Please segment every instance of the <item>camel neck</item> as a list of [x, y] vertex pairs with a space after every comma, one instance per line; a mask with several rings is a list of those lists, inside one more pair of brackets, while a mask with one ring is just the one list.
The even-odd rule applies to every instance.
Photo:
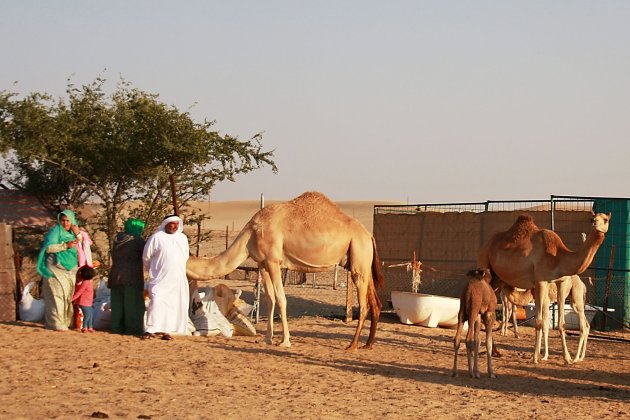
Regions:
[[573, 258], [570, 258], [572, 268], [569, 271], [576, 274], [581, 274], [586, 270], [591, 263], [598, 249], [605, 239], [605, 234], [594, 229], [584, 242], [581, 248], [572, 254]]

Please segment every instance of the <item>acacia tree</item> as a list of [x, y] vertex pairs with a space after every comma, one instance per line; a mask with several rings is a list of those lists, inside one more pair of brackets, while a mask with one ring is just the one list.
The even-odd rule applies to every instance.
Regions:
[[[214, 121], [194, 122], [189, 114], [161, 102], [158, 95], [140, 91], [122, 79], [111, 96], [105, 93], [106, 79], [98, 78], [90, 84], [79, 87], [67, 82], [67, 98], [54, 99], [46, 94], [32, 93], [20, 100], [15, 92], [0, 91], [0, 150], [7, 160], [3, 180], [38, 197], [49, 209], [74, 208], [92, 200], [102, 205], [93, 223], [108, 236], [110, 247], [123, 215], [123, 210], [147, 221], [147, 231], [156, 225], [170, 203], [169, 175], [177, 175], [178, 199], [182, 213], [186, 214], [190, 200], [206, 199], [216, 182], [233, 179], [237, 175], [268, 165], [277, 173], [272, 151], [263, 150], [261, 133], [245, 142], [229, 135], [221, 135], [212, 129]], [[141, 202], [135, 209], [124, 208], [130, 201]]]

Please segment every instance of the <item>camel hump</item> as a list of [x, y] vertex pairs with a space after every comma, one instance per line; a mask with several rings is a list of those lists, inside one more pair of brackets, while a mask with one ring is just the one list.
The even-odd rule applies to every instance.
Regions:
[[527, 237], [529, 237], [535, 232], [539, 230], [539, 229], [534, 222], [533, 216], [529, 215], [520, 215], [515, 222], [506, 233], [510, 241], [514, 243], [518, 242], [522, 240]]
[[299, 196], [294, 198], [295, 199], [290, 200], [290, 203], [300, 204], [302, 202], [306, 202], [310, 203], [315, 201], [316, 202], [325, 202], [333, 204], [331, 200], [327, 196], [320, 192], [314, 191], [308, 191], [303, 193]]

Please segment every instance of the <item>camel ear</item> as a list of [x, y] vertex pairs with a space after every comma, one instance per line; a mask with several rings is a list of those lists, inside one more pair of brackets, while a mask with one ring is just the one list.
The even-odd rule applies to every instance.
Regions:
[[612, 216], [610, 211], [608, 214], [607, 212], [607, 215], [609, 219], [610, 220]]

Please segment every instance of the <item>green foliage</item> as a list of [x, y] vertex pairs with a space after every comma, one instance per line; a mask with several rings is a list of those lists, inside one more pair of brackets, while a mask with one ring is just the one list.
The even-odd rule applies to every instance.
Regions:
[[[189, 201], [206, 199], [216, 183], [227, 180], [234, 181], [236, 175], [269, 165], [277, 173], [272, 151], [263, 150], [261, 133], [246, 142], [229, 135], [221, 135], [212, 129], [214, 122], [195, 122], [188, 113], [160, 102], [159, 97], [134, 88], [122, 79], [111, 96], [105, 93], [106, 79], [99, 77], [90, 84], [78, 87], [67, 81], [67, 98], [53, 99], [48, 94], [32, 93], [21, 100], [16, 92], [0, 91], [0, 150], [7, 162], [2, 177], [3, 181], [37, 196], [49, 209], [76, 208], [90, 200], [102, 204], [102, 211], [91, 222], [106, 234], [111, 243], [124, 218], [131, 214], [148, 222], [145, 232], [151, 232], [166, 213], [172, 212], [169, 176], [175, 175], [177, 182], [177, 199], [181, 214], [196, 220], [200, 216], [190, 212]], [[128, 208], [131, 201], [142, 203], [137, 208]]]

